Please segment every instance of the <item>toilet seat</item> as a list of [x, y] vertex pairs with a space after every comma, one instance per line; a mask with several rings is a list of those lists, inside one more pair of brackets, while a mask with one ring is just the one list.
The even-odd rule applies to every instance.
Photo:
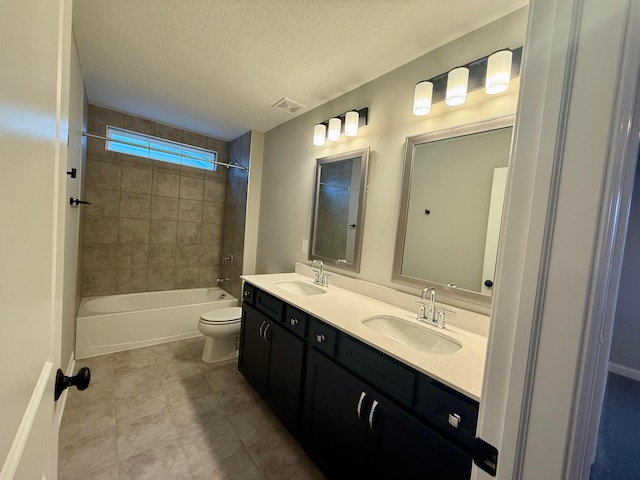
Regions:
[[240, 322], [242, 313], [241, 307], [226, 307], [226, 308], [211, 310], [201, 315], [200, 322], [211, 325], [222, 325]]

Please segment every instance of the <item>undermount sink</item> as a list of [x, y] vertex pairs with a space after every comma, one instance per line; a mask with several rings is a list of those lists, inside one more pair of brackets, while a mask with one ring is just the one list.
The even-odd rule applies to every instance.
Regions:
[[362, 324], [398, 342], [426, 353], [444, 355], [448, 355], [454, 353], [463, 346], [455, 340], [451, 338], [439, 333], [394, 316], [381, 315], [367, 318], [362, 320]]
[[300, 281], [284, 281], [280, 282], [275, 282], [274, 285], [290, 293], [298, 295], [316, 295], [326, 293], [326, 290], [304, 282]]

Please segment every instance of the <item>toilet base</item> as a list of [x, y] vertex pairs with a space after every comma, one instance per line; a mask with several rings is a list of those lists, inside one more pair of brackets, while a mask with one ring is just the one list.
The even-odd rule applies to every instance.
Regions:
[[214, 339], [210, 337], [205, 337], [205, 344], [201, 358], [204, 363], [214, 363], [226, 361], [234, 359], [238, 357], [237, 341], [235, 336], [228, 338], [218, 338]]

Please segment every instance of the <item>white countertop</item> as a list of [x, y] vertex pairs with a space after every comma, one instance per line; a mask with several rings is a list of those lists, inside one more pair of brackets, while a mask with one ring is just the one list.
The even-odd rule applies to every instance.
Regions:
[[[415, 320], [417, 310], [412, 312], [353, 292], [336, 286], [320, 287], [327, 292], [319, 295], [298, 295], [279, 288], [275, 282], [296, 281], [314, 285], [312, 280], [305, 276], [295, 273], [283, 273], [281, 274], [247, 275], [241, 277], [247, 282], [267, 292], [354, 337], [477, 401], [480, 399], [484, 369], [487, 340], [484, 336], [450, 325], [443, 330]], [[365, 318], [378, 315], [388, 315], [402, 318], [457, 340], [463, 347], [450, 355], [440, 355], [422, 352], [398, 342], [360, 323]]]

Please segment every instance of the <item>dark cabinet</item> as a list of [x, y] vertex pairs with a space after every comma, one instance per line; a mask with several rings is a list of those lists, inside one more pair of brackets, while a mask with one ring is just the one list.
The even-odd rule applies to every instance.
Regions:
[[471, 456], [378, 392], [319, 353], [310, 350], [308, 357], [303, 430], [303, 441], [308, 452], [330, 478], [422, 479], [427, 478], [468, 479], [471, 471]]
[[283, 328], [279, 323], [250, 305], [244, 304], [243, 310], [242, 326], [238, 366], [240, 371], [254, 388], [261, 394], [263, 398], [290, 431], [295, 434], [298, 428], [300, 412], [304, 349], [304, 342]]

